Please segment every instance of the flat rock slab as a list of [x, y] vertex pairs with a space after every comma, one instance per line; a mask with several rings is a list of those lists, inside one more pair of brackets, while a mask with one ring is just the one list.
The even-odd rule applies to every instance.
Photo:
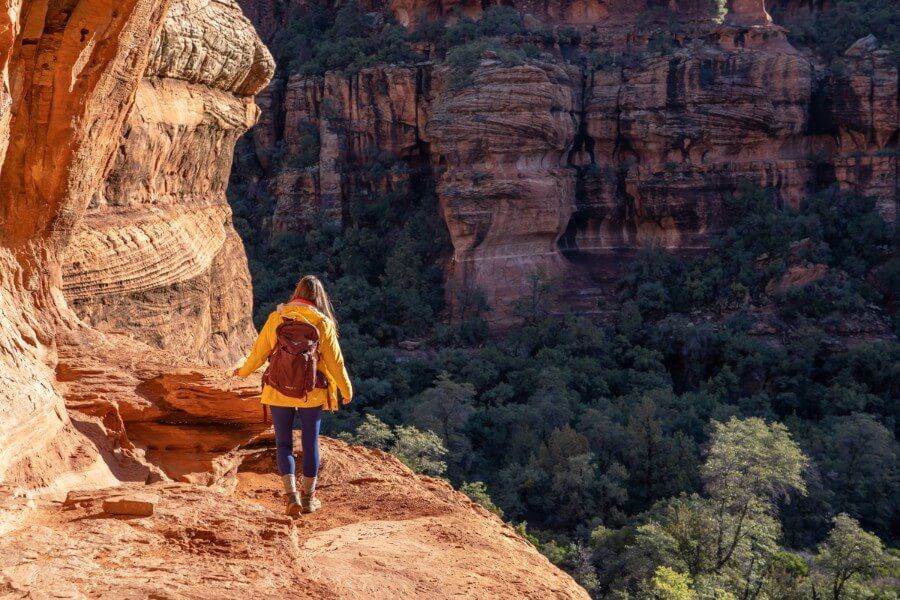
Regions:
[[108, 497], [112, 494], [121, 496], [121, 492], [117, 493], [106, 490], [91, 490], [89, 491], [69, 491], [63, 504], [64, 507], [83, 507], [102, 500]]
[[158, 495], [147, 493], [130, 493], [132, 494], [114, 496], [104, 499], [103, 504], [103, 512], [110, 515], [151, 516], [159, 499]]

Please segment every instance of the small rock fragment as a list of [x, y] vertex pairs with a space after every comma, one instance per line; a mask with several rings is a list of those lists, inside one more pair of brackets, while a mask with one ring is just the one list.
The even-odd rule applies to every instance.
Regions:
[[135, 493], [131, 494], [109, 497], [103, 501], [103, 512], [110, 515], [151, 516], [159, 499], [157, 495], [146, 493]]

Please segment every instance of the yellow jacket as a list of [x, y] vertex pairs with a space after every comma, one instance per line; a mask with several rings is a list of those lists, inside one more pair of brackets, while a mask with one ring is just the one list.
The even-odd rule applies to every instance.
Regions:
[[338, 410], [338, 390], [346, 403], [352, 398], [352, 386], [345, 367], [334, 324], [330, 319], [310, 304], [302, 303], [298, 301], [280, 306], [270, 314], [257, 339], [250, 355], [238, 372], [239, 376], [246, 377], [266, 363], [276, 343], [276, 329], [282, 322], [284, 317], [307, 322], [316, 327], [320, 334], [319, 349], [321, 358], [316, 368], [325, 375], [328, 382], [328, 388], [315, 388], [304, 398], [294, 398], [284, 395], [268, 385], [264, 385], [261, 398], [261, 403], [274, 406], [308, 408], [322, 406], [328, 410]]

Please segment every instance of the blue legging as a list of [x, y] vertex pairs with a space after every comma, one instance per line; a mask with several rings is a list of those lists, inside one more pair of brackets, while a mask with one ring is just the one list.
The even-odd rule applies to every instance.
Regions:
[[302, 462], [302, 474], [307, 477], [316, 477], [319, 467], [319, 446], [318, 439], [320, 427], [322, 407], [301, 408], [270, 406], [276, 441], [276, 455], [280, 475], [295, 474], [296, 470], [295, 461], [293, 453], [293, 426], [295, 415], [299, 413], [301, 425]]

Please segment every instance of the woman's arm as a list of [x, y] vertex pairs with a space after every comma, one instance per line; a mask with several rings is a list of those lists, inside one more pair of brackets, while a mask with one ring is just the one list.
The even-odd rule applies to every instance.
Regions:
[[336, 386], [340, 392], [345, 404], [351, 400], [353, 395], [352, 386], [346, 368], [334, 325], [327, 317], [323, 322], [323, 334], [320, 344], [320, 351], [329, 377]]
[[246, 377], [261, 367], [268, 359], [275, 345], [276, 339], [275, 333], [277, 317], [277, 312], [273, 312], [267, 320], [254, 345], [250, 355], [242, 366], [237, 370], [237, 374], [241, 377]]

